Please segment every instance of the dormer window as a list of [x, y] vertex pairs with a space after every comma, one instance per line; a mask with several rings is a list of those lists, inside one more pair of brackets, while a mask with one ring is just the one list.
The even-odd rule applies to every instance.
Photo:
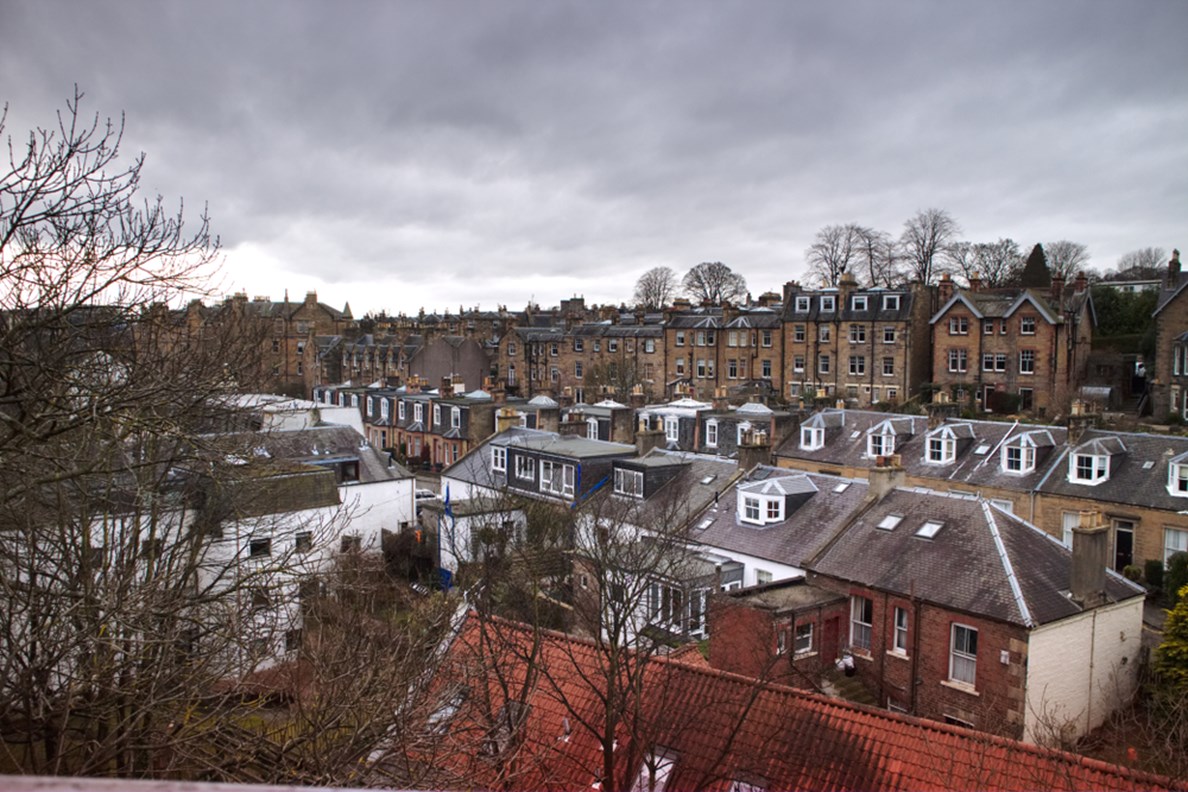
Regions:
[[883, 311], [898, 311], [900, 308], [900, 295], [896, 294], [883, 296]]
[[676, 443], [679, 439], [679, 420], [675, 417], [665, 417], [664, 421], [665, 435], [667, 441]]
[[1182, 455], [1177, 457], [1169, 464], [1168, 483], [1168, 492], [1173, 495], [1179, 497], [1188, 497], [1188, 455]]
[[406, 420], [406, 406], [404, 401], [397, 401], [398, 413], [398, 419], [402, 421]]
[[810, 309], [810, 296], [797, 296], [795, 299], [795, 311], [798, 313], [807, 313]]
[[800, 448], [803, 450], [816, 450], [823, 447], [825, 431], [823, 427], [813, 427], [803, 426], [801, 430]]
[[456, 429], [461, 427], [461, 411], [459, 407], [453, 407], [451, 411], [451, 426]]
[[1097, 484], [1108, 479], [1108, 456], [1091, 454], [1074, 454], [1070, 460], [1070, 468], [1069, 475], [1071, 481], [1080, 483]]
[[423, 404], [418, 402], [414, 404], [414, 422], [422, 422], [424, 418], [423, 408]]
[[836, 309], [836, 297], [832, 295], [825, 295], [820, 297], [820, 310], [824, 313], [834, 312]]
[[956, 454], [956, 439], [941, 434], [929, 437], [927, 443], [925, 461], [934, 464], [948, 464], [954, 462]]
[[783, 497], [778, 495], [770, 496], [751, 494], [744, 494], [739, 500], [738, 518], [744, 522], [759, 525], [764, 525], [782, 521], [784, 517], [784, 511], [785, 502]]
[[706, 445], [709, 447], [717, 447], [718, 443], [718, 430], [719, 428], [717, 420], [712, 419], [707, 421], [706, 426]]
[[596, 418], [589, 418], [586, 420], [587, 426], [587, 439], [594, 440], [599, 440], [598, 431], [598, 422]]
[[895, 445], [895, 439], [894, 435], [874, 434], [869, 434], [867, 440], [867, 455], [870, 457], [887, 456], [894, 453]]
[[614, 472], [614, 493], [626, 496], [643, 499], [644, 495], [644, 476], [642, 472], [617, 467]]
[[437, 404], [433, 404], [433, 424], [440, 426], [442, 422], [442, 417], [441, 406]]
[[854, 311], [864, 311], [868, 310], [868, 297], [865, 295], [855, 295], [852, 299], [852, 307]]
[[366, 396], [366, 412], [368, 416], [374, 415], [374, 399], [370, 396]]
[[1011, 473], [1024, 473], [1033, 472], [1035, 468], [1035, 449], [1031, 447], [1013, 446], [1005, 446], [1001, 453], [1001, 463], [1003, 471]]
[[381, 399], [380, 405], [381, 411], [381, 419], [386, 421], [389, 417], [390, 413], [390, 402], [386, 399]]
[[497, 472], [506, 473], [507, 461], [507, 451], [505, 447], [497, 446], [493, 446], [491, 460], [492, 466], [492, 470]]

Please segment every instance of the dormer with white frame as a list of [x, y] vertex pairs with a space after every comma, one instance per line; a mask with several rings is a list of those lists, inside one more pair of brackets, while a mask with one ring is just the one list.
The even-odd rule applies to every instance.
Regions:
[[871, 426], [866, 433], [866, 456], [873, 458], [892, 455], [905, 442], [913, 436], [913, 421], [909, 418], [893, 418], [882, 421]]
[[1004, 473], [1022, 475], [1035, 472], [1038, 456], [1046, 449], [1052, 448], [1055, 444], [1050, 432], [1043, 429], [1023, 432], [1010, 438], [1002, 444], [1000, 452], [1000, 468]]
[[737, 486], [737, 518], [743, 524], [763, 527], [783, 521], [819, 491], [806, 474], [747, 482]]
[[845, 423], [845, 412], [841, 410], [829, 410], [815, 414], [801, 424], [799, 448], [805, 451], [814, 451], [824, 447], [827, 437], [827, 431], [844, 427]]
[[1127, 451], [1120, 438], [1115, 437], [1096, 438], [1075, 448], [1069, 455], [1067, 479], [1072, 483], [1095, 486], [1109, 479], [1113, 458]]
[[1176, 497], [1188, 498], [1188, 452], [1173, 457], [1169, 462], [1167, 489], [1168, 493]]
[[923, 461], [928, 464], [935, 465], [948, 465], [955, 462], [962, 445], [976, 438], [971, 424], [961, 423], [951, 423], [942, 425], [928, 432], [925, 437]]

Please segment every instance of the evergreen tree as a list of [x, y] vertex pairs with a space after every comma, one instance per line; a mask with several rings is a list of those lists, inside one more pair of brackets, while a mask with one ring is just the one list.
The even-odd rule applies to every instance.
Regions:
[[1051, 278], [1042, 244], [1037, 243], [1030, 254], [1022, 271], [1020, 279], [1020, 285], [1025, 288], [1046, 288], [1050, 286]]
[[1157, 665], [1160, 672], [1169, 688], [1183, 694], [1188, 694], [1188, 585], [1178, 591], [1178, 603], [1168, 613], [1164, 629], [1164, 638], [1158, 649], [1157, 656]]

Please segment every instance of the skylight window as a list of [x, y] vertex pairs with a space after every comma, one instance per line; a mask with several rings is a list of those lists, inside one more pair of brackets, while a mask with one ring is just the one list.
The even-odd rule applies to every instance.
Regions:
[[851, 440], [856, 439], [861, 435], [861, 431], [856, 430], [851, 433], [850, 438]]
[[903, 515], [893, 514], [889, 514], [883, 518], [877, 526], [880, 529], [890, 531], [897, 527], [905, 517]]
[[707, 475], [700, 480], [700, 484], [707, 485], [714, 481], [716, 477], [716, 473], [711, 475]]
[[1153, 468], [1155, 464], [1155, 462], [1151, 460], [1145, 461], [1142, 466], [1142, 469], [1149, 470]]
[[974, 451], [975, 455], [984, 455], [988, 452], [990, 448], [990, 444], [980, 444]]
[[843, 482], [833, 487], [833, 492], [838, 493], [842, 493], [846, 491], [850, 486], [850, 482]]
[[927, 521], [917, 530], [915, 535], [924, 538], [930, 539], [934, 538], [943, 526], [943, 522], [932, 520]]

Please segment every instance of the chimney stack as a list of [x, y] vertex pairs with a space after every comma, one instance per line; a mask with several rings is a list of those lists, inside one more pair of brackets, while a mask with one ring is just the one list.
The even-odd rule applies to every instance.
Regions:
[[740, 471], [748, 471], [759, 465], [768, 465], [771, 461], [771, 446], [766, 432], [761, 430], [749, 430], [744, 432], [742, 440], [738, 447], [738, 462]]
[[946, 302], [953, 296], [954, 286], [949, 273], [943, 273], [940, 281], [938, 285], [938, 299], [942, 306]]
[[453, 381], [451, 376], [444, 376], [439, 389], [440, 398], [445, 399], [453, 398]]
[[496, 414], [496, 433], [501, 433], [506, 431], [511, 428], [519, 426], [520, 422], [520, 417], [518, 412], [514, 409], [510, 407], [501, 407]]
[[982, 283], [982, 279], [979, 272], [973, 272], [969, 278], [969, 290], [972, 292], [976, 292], [980, 291]]
[[645, 395], [643, 391], [642, 385], [637, 384], [633, 386], [629, 395], [629, 405], [633, 410], [637, 410], [643, 408], [646, 402]]
[[1168, 264], [1167, 288], [1172, 289], [1177, 287], [1181, 271], [1180, 258], [1179, 260], [1180, 252], [1177, 248], [1172, 251], [1172, 256]]
[[1108, 563], [1109, 539], [1108, 527], [1097, 511], [1080, 511], [1079, 524], [1072, 529], [1073, 537], [1070, 589], [1071, 598], [1086, 609], [1095, 607], [1105, 602], [1106, 567]]
[[1084, 292], [1087, 288], [1087, 278], [1084, 272], [1080, 271], [1077, 275], [1074, 284], [1074, 292], [1079, 294]]
[[641, 418], [635, 440], [638, 456], [644, 456], [653, 449], [664, 445], [665, 433], [662, 428], [648, 429], [647, 418]]
[[876, 457], [876, 466], [871, 468], [868, 474], [869, 490], [870, 494], [876, 501], [880, 501], [896, 487], [903, 485], [905, 478], [905, 473], [901, 463], [901, 457], [897, 454]]
[[712, 410], [715, 412], [726, 412], [728, 409], [727, 388], [720, 386], [715, 388], [712, 402]]
[[1058, 272], [1051, 275], [1050, 296], [1052, 301], [1058, 304], [1062, 301], [1064, 285], [1064, 276]]

